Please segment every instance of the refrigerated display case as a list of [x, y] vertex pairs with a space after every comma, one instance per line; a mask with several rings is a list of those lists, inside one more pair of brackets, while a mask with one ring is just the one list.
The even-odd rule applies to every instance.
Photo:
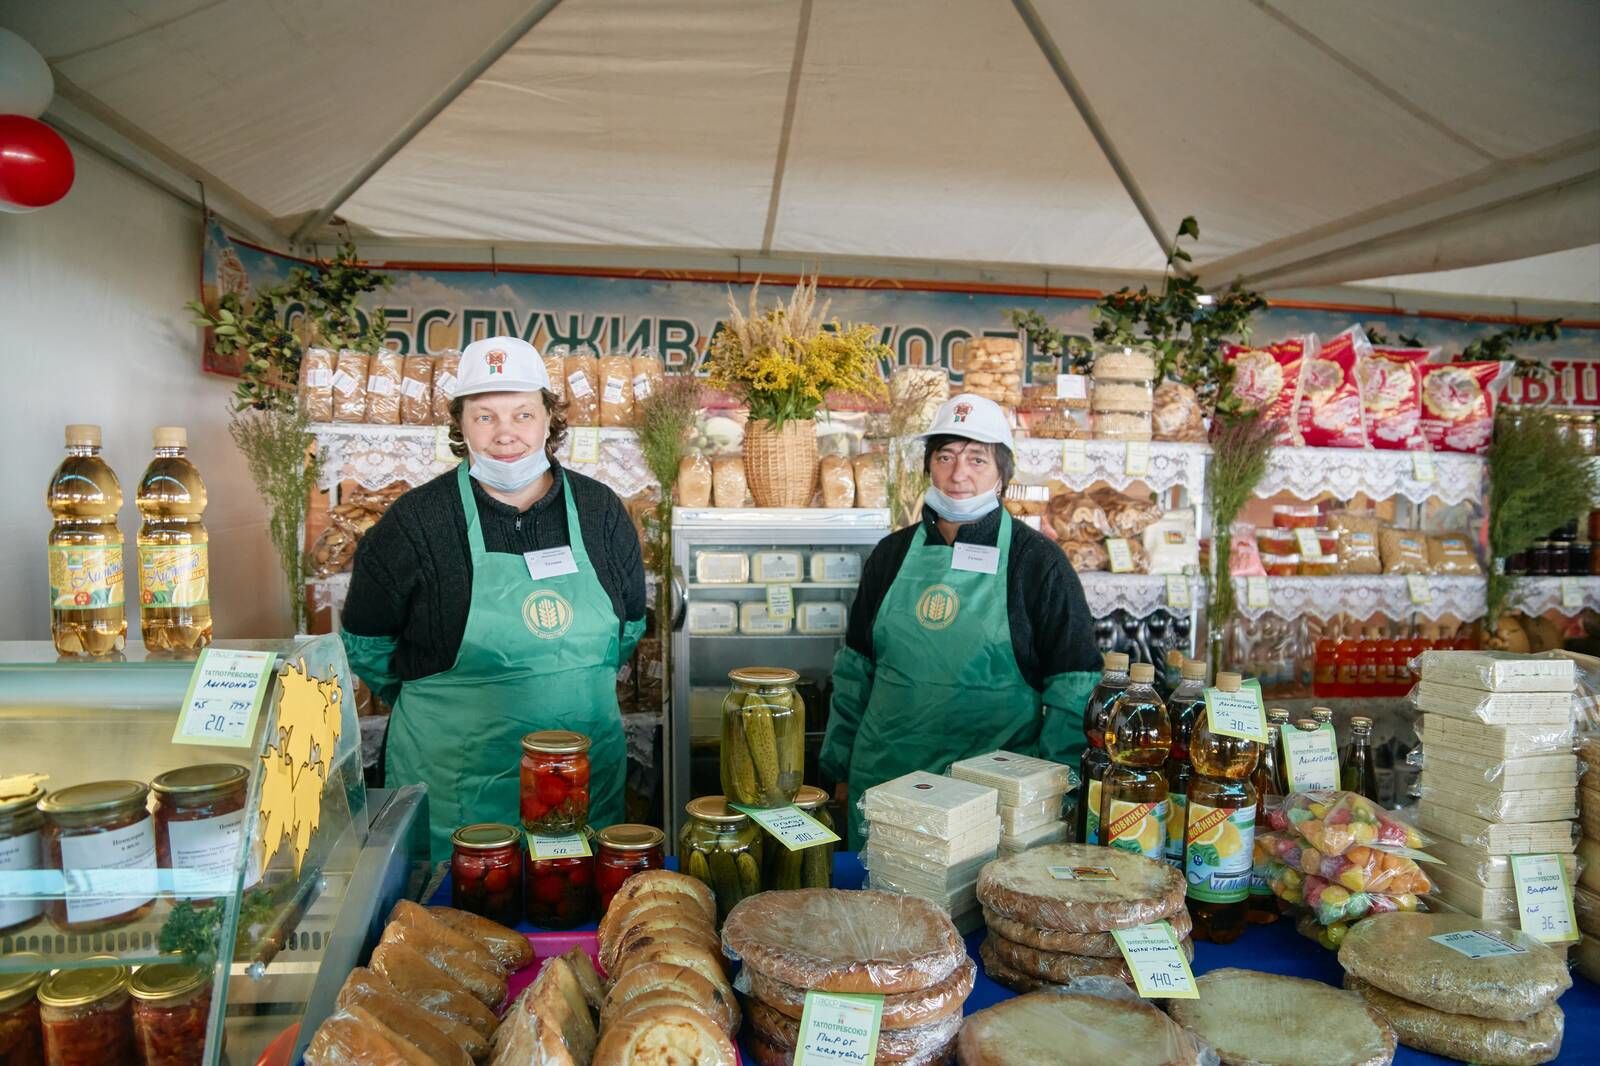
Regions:
[[842, 644], [863, 564], [874, 546], [891, 530], [887, 509], [676, 509], [672, 515], [673, 575], [676, 604], [672, 637], [671, 700], [665, 731], [664, 818], [669, 848], [677, 839], [689, 799], [722, 792], [718, 770], [722, 708], [731, 670], [752, 666], [788, 667], [801, 674], [800, 691], [807, 708], [807, 783], [817, 782], [816, 759], [826, 722], [833, 657]]

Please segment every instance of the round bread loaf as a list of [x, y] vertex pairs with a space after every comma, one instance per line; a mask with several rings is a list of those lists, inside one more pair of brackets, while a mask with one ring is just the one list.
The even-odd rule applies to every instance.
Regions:
[[[1130, 983], [1134, 979], [1123, 957], [1110, 958], [1045, 951], [1012, 942], [992, 932], [987, 940], [996, 959], [1009, 969], [1027, 976], [1057, 984], [1067, 984], [1076, 979], [1087, 977], [1109, 977]], [[1193, 959], [1193, 944], [1185, 939], [1180, 943], [1186, 958]]]
[[[1133, 927], [1172, 917], [1184, 909], [1185, 880], [1180, 872], [1168, 864], [1118, 849], [1082, 844], [1044, 845], [988, 864], [981, 871], [975, 892], [987, 910], [1016, 922], [1040, 929], [1086, 933]], [[1070, 877], [1057, 877], [1052, 868], [1074, 874]]]
[[1214, 1048], [1225, 1066], [1302, 1066], [1309, 1063], [1337, 1063], [1350, 1066], [1385, 1066], [1393, 1060], [1398, 1039], [1392, 1027], [1358, 996], [1334, 988], [1322, 982], [1235, 968], [1222, 968], [1195, 978], [1200, 998], [1168, 1000], [1168, 1012], [1174, 1020]]
[[958, 1040], [958, 1059], [962, 1066], [1001, 1066], [1065, 1061], [1114, 1063], [1118, 1066], [1198, 1066], [1202, 1059], [1194, 1039], [1157, 1008], [1146, 1002], [1047, 991], [1023, 995], [969, 1015]]
[[[928, 989], [884, 997], [884, 1007], [881, 1024], [883, 1029], [904, 1029], [928, 1024], [953, 1015], [959, 1016], [975, 982], [977, 965], [968, 957], [946, 980]], [[775, 980], [751, 969], [749, 973], [752, 995], [774, 1009], [796, 1020], [802, 1017], [806, 990]]]
[[736, 1066], [738, 1057], [730, 1040], [707, 1015], [682, 1006], [660, 1006], [641, 1009], [624, 1015], [601, 1036], [593, 1061], [611, 1066], [653, 1066], [668, 1062], [691, 1062], [698, 1066]]
[[1560, 1006], [1550, 1006], [1520, 1022], [1491, 1020], [1439, 1011], [1403, 1000], [1347, 974], [1344, 979], [1345, 987], [1357, 993], [1394, 1028], [1401, 1045], [1466, 1062], [1496, 1063], [1505, 1066], [1534, 1066], [1555, 1060], [1560, 1055], [1565, 1019]]
[[[1110, 932], [1096, 933], [1079, 933], [1041, 929], [1015, 921], [985, 909], [984, 916], [989, 930], [1010, 941], [1043, 950], [1109, 958], [1120, 957], [1121, 952]], [[1166, 919], [1179, 939], [1188, 939], [1192, 932], [1192, 922], [1185, 908]]]
[[735, 996], [727, 989], [714, 984], [696, 970], [686, 966], [662, 962], [643, 964], [633, 967], [615, 982], [607, 994], [601, 1010], [601, 1021], [604, 1026], [621, 1014], [633, 999], [663, 989], [671, 989], [689, 996], [730, 1036], [737, 1032], [740, 1024], [740, 1011]]
[[998, 959], [995, 955], [990, 938], [986, 938], [980, 945], [979, 956], [986, 975], [998, 983], [1019, 993], [1028, 993], [1043, 989], [1058, 989], [1062, 986], [1030, 976], [1013, 969]]

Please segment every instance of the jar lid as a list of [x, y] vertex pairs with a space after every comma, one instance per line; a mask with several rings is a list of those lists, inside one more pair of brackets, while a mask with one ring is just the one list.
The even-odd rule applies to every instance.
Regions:
[[43, 955], [35, 952], [15, 952], [7, 956], [8, 965], [37, 965], [38, 969], [19, 972], [0, 973], [0, 1011], [9, 1010], [32, 998], [36, 990], [48, 976], [48, 963]]
[[0, 815], [11, 815], [36, 805], [46, 795], [41, 783], [47, 776], [38, 774], [19, 774], [0, 778]]
[[829, 798], [827, 793], [821, 787], [805, 785], [798, 790], [794, 801], [794, 805], [808, 812], [815, 810], [826, 804]]
[[730, 671], [728, 675], [731, 681], [738, 683], [761, 686], [773, 686], [792, 685], [799, 681], [799, 672], [786, 668], [762, 667], [761, 666], [740, 668]]
[[110, 780], [73, 786], [50, 794], [39, 801], [39, 809], [48, 814], [83, 813], [112, 810], [129, 805], [144, 805], [149, 786], [142, 782], [131, 780]]
[[209, 976], [207, 971], [197, 966], [173, 963], [141, 966], [132, 978], [129, 991], [134, 998], [148, 1002], [179, 998], [204, 986]]
[[600, 845], [617, 851], [643, 851], [664, 845], [665, 833], [660, 829], [646, 825], [623, 823], [610, 826], [599, 831], [598, 840]]
[[1320, 728], [1320, 724], [1314, 718], [1302, 718], [1295, 721], [1294, 725], [1298, 730], [1309, 732], [1315, 731]]
[[686, 804], [686, 811], [689, 816], [698, 820], [722, 826], [735, 827], [743, 824], [749, 820], [746, 815], [729, 807], [723, 794], [697, 798]]
[[586, 735], [568, 730], [547, 730], [527, 734], [521, 739], [524, 751], [545, 754], [573, 754], [585, 752], [589, 749], [592, 740]]
[[[129, 969], [124, 964], [87, 969], [67, 969], [55, 971], [40, 985], [37, 995], [41, 1005], [57, 1008], [69, 1008], [89, 1005], [123, 990], [128, 985]], [[114, 956], [90, 956], [94, 959], [116, 960]]]
[[483, 850], [500, 848], [517, 843], [520, 837], [520, 831], [512, 826], [499, 823], [477, 823], [457, 828], [452, 835], [452, 843], [455, 848], [469, 850]]
[[1320, 721], [1325, 719], [1330, 720], [1335, 716], [1331, 707], [1320, 706], [1313, 706], [1310, 711], [1312, 718]]
[[248, 772], [245, 767], [230, 762], [189, 766], [166, 772], [153, 779], [151, 789], [159, 794], [190, 794], [229, 790], [246, 782], [248, 778]]

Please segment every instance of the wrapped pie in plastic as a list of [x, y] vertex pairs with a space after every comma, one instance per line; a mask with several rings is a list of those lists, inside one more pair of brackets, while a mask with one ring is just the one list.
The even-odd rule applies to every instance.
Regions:
[[1111, 535], [1130, 538], [1139, 537], [1145, 529], [1160, 519], [1162, 515], [1160, 504], [1150, 498], [1139, 498], [1109, 489], [1101, 489], [1091, 495], [1105, 514]]
[[1334, 514], [1329, 523], [1338, 535], [1337, 573], [1374, 575], [1384, 572], [1378, 539], [1383, 525], [1377, 518], [1367, 514]]
[[685, 457], [680, 463], [676, 484], [676, 502], [681, 506], [695, 508], [711, 507], [714, 474], [712, 463], [702, 454], [696, 453]]
[[1207, 436], [1203, 410], [1196, 392], [1186, 385], [1168, 379], [1156, 387], [1153, 398], [1152, 424], [1153, 438], [1158, 441], [1205, 443]]
[[1380, 551], [1383, 562], [1383, 572], [1387, 574], [1426, 574], [1430, 572], [1427, 539], [1422, 533], [1397, 530], [1385, 527], [1379, 535]]
[[580, 345], [574, 354], [565, 359], [566, 395], [568, 406], [568, 425], [576, 427], [596, 427], [600, 425], [600, 361], [588, 345]]
[[1534, 1066], [1554, 1060], [1560, 1053], [1564, 1027], [1564, 1013], [1559, 1006], [1550, 1006], [1521, 1021], [1491, 1020], [1468, 1015], [1443, 1012], [1402, 999], [1346, 973], [1343, 986], [1357, 993], [1394, 1028], [1402, 1045], [1448, 1058], [1478, 1063], [1493, 1063], [1505, 1066]]
[[[1114, 957], [1091, 956], [1049, 951], [1010, 941], [991, 931], [984, 945], [990, 955], [1008, 970], [1036, 980], [1061, 985], [1085, 978], [1102, 977], [1133, 983], [1133, 977], [1124, 958], [1119, 954]], [[1192, 960], [1193, 948], [1191, 940], [1182, 940], [1179, 946], [1186, 959]]]
[[1353, 326], [1309, 351], [1302, 364], [1296, 413], [1298, 432], [1305, 446], [1317, 447], [1362, 448], [1367, 444], [1363, 408], [1357, 376], [1357, 363], [1371, 348], [1360, 326]]
[[[975, 984], [976, 964], [967, 957], [948, 978], [931, 988], [885, 996], [881, 1025], [886, 1030], [901, 1030], [924, 1026], [952, 1017], [961, 1018], [963, 1006]], [[747, 970], [750, 994], [770, 1008], [796, 1020], [802, 1017], [807, 990], [766, 976], [755, 970]]]
[[1214, 1050], [1223, 1063], [1248, 1063], [1252, 1066], [1300, 1066], [1307, 1063], [1338, 1063], [1342, 1066], [1387, 1066], [1394, 1058], [1398, 1036], [1382, 1014], [1353, 993], [1342, 991], [1320, 981], [1230, 967], [1210, 971], [1195, 979], [1199, 998], [1169, 1001], [1168, 1010], [1173, 1020]]
[[335, 355], [327, 348], [313, 347], [306, 350], [301, 361], [299, 379], [299, 404], [307, 419], [312, 422], [328, 422], [333, 420], [333, 383]]
[[[898, 1028], [880, 1027], [876, 1051], [877, 1060], [886, 1063], [907, 1061], [931, 1053], [947, 1046], [954, 1040], [962, 1027], [963, 1020], [958, 1011], [915, 1026]], [[748, 1020], [757, 1034], [776, 1047], [792, 1050], [797, 1043], [800, 1019], [781, 1011], [757, 998], [749, 999]]]
[[[1185, 881], [1181, 873], [1169, 865], [1118, 849], [1080, 844], [1052, 844], [995, 861], [984, 868], [978, 879], [977, 894], [984, 907], [1005, 917], [1037, 928], [1074, 932], [1097, 932], [1146, 924], [1172, 916], [1184, 908]], [[1071, 878], [1056, 877], [1052, 867], [1073, 871]]]
[[1048, 988], [1006, 1000], [969, 1016], [958, 1040], [957, 1057], [962, 1064], [1030, 1064], [1060, 1061], [1066, 1048], [1072, 1060], [1090, 1063], [1116, 1063], [1120, 1066], [1196, 1066], [1213, 1060], [1205, 1055], [1192, 1037], [1158, 1008], [1132, 994], [1125, 984], [1099, 979], [1085, 979], [1064, 987]]
[[358, 423], [365, 421], [367, 410], [367, 385], [369, 369], [369, 356], [365, 353], [343, 348], [338, 355], [331, 384], [333, 393], [333, 421], [345, 423]]
[[1045, 511], [1058, 541], [1096, 541], [1114, 532], [1106, 511], [1096, 499], [1086, 494], [1072, 493], [1063, 493], [1050, 498]]
[[308, 1066], [359, 1066], [366, 1063], [381, 1062], [406, 1066], [429, 1066], [435, 1061], [364, 1008], [355, 1005], [334, 1010], [319, 1026], [306, 1049], [304, 1058]]
[[406, 1000], [388, 981], [369, 969], [358, 967], [351, 972], [339, 992], [337, 1002], [340, 1008], [359, 1007], [414, 1045], [432, 1062], [445, 1066], [471, 1066], [474, 1053], [480, 1058], [487, 1058], [490, 1045], [472, 1030], [441, 1016], [432, 1014]]
[[852, 463], [856, 492], [855, 507], [860, 508], [884, 508], [888, 506], [887, 495], [887, 463], [885, 453], [865, 453], [854, 458]]
[[1463, 362], [1421, 367], [1422, 432], [1432, 450], [1479, 454], [1487, 449], [1493, 431], [1495, 394], [1499, 383], [1512, 364], [1500, 362]]
[[848, 458], [837, 455], [824, 455], [819, 459], [818, 476], [823, 508], [852, 508], [855, 504], [856, 489], [852, 464]]
[[447, 349], [437, 354], [434, 369], [431, 404], [432, 410], [432, 423], [436, 425], [444, 425], [449, 423], [449, 408], [457, 386], [457, 377], [459, 369], [460, 353], [454, 349]]
[[432, 423], [433, 384], [435, 356], [412, 355], [404, 358], [400, 388], [400, 416], [402, 423], [410, 425], [423, 425]]
[[[990, 931], [1010, 941], [1049, 951], [1068, 953], [1076, 955], [1112, 958], [1121, 956], [1121, 950], [1110, 932], [1077, 932], [1043, 929], [1022, 923], [985, 909], [983, 915]], [[1188, 940], [1192, 933], [1192, 921], [1187, 910], [1179, 910], [1165, 919], [1180, 940]]]
[[370, 357], [367, 381], [367, 407], [365, 421], [372, 424], [400, 424], [400, 414], [401, 386], [403, 374], [403, 357], [387, 349], [383, 349]]
[[632, 358], [626, 355], [614, 354], [600, 358], [598, 368], [601, 396], [600, 425], [607, 427], [628, 427], [634, 424], [635, 398], [633, 380]]

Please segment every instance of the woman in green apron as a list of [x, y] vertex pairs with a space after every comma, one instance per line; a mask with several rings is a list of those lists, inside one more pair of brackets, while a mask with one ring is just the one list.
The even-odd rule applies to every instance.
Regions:
[[885, 537], [867, 560], [852, 612], [845, 646], [835, 656], [831, 713], [821, 754], [821, 771], [847, 787], [851, 848], [863, 845], [860, 797], [871, 786], [919, 769], [941, 774], [954, 761], [1003, 749], [1075, 765], [1083, 745], [1082, 712], [1100, 669], [1082, 586], [1059, 547], [1012, 517], [999, 504], [1013, 469], [1013, 438], [1006, 415], [992, 400], [964, 393], [942, 405], [925, 439], [925, 467], [931, 481], [919, 523]]
[[590, 823], [599, 828], [622, 820], [626, 749], [616, 694], [617, 669], [631, 656], [645, 625], [643, 571], [637, 536], [619, 499], [601, 484], [553, 464], [565, 427], [564, 408], [549, 390], [548, 374], [536, 348], [514, 337], [477, 341], [464, 351], [451, 407], [451, 448], [468, 462], [400, 498], [360, 542], [343, 621], [343, 639], [353, 670], [392, 708], [385, 757], [385, 785], [427, 784], [433, 858], [448, 858], [452, 831], [475, 821], [518, 823], [520, 740], [529, 732], [550, 729], [574, 730], [591, 737]]

